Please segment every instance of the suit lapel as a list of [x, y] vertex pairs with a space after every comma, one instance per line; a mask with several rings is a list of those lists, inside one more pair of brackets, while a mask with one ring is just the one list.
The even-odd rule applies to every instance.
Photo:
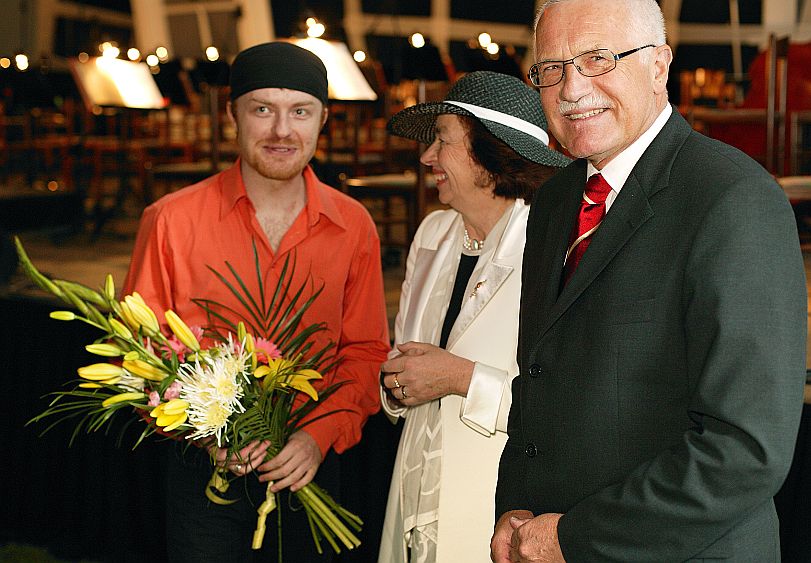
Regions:
[[526, 245], [523, 258], [521, 297], [519, 348], [525, 349], [537, 340], [548, 316], [557, 299], [568, 237], [575, 219], [576, 210], [583, 192], [578, 193], [572, 186], [585, 184], [586, 161], [579, 160], [574, 162], [557, 174], [539, 189], [533, 201], [526, 233]]
[[[683, 144], [692, 130], [675, 108], [666, 124], [638, 161], [616, 200], [597, 231], [571, 279], [559, 295], [552, 286], [559, 284], [563, 266], [559, 243], [554, 247], [556, 255], [551, 257], [554, 264], [549, 276], [546, 298], [542, 304], [542, 324], [537, 334], [538, 340], [589, 286], [629, 240], [637, 229], [654, 215], [649, 199], [659, 191], [667, 187], [673, 158], [678, 146]], [[572, 192], [560, 211], [568, 217], [562, 224], [567, 229], [558, 233], [558, 243], [562, 239], [568, 242], [568, 235], [571, 230], [585, 183], [584, 172], [582, 180]], [[567, 171], [578, 168], [573, 165], [560, 175], [562, 181], [574, 183], [579, 180]], [[550, 219], [550, 228], [556, 222]], [[579, 168], [584, 171], [584, 162]]]
[[[573, 230], [582, 198], [582, 188], [568, 191], [565, 198], [560, 201], [551, 211], [554, 215], [550, 218], [546, 239], [556, 242], [547, 246], [550, 252], [546, 252], [543, 258], [550, 265], [550, 273], [546, 278], [547, 287], [545, 293], [546, 298], [543, 306], [544, 314], [543, 318], [548, 318], [547, 312], [551, 310], [559, 299], [560, 288], [564, 267], [564, 262], [569, 243], [570, 234]], [[585, 187], [586, 166], [584, 161], [582, 166], [578, 167], [577, 173], [570, 176], [566, 181]]]
[[560, 293], [547, 318], [547, 328], [552, 325], [574, 301], [593, 281], [623, 247], [639, 227], [653, 215], [647, 196], [633, 174], [628, 179], [610, 210], [595, 233], [587, 250], [570, 280]]

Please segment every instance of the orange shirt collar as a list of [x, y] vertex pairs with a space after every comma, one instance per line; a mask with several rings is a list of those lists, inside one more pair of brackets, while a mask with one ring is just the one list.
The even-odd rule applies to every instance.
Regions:
[[[346, 230], [346, 226], [333, 198], [327, 196], [326, 190], [332, 189], [318, 179], [312, 168], [308, 164], [303, 171], [307, 196], [307, 204], [306, 209], [308, 226], [313, 226], [318, 223], [320, 216], [324, 216], [338, 227]], [[219, 182], [222, 195], [220, 211], [221, 219], [232, 211], [243, 198], [250, 203], [243, 180], [241, 172], [241, 158], [237, 158], [233, 166], [224, 171], [220, 175]]]

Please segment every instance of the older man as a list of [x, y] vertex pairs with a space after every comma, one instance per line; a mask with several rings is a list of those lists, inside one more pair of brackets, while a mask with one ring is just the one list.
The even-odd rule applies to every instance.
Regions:
[[[202, 297], [239, 310], [240, 306], [228, 289], [208, 270], [209, 266], [224, 272], [228, 260], [256, 296], [258, 291], [252, 247], [256, 244], [266, 289], [278, 280], [287, 257], [295, 257], [294, 288], [311, 275], [323, 291], [304, 315], [302, 324], [326, 323], [327, 330], [318, 335], [320, 346], [328, 339], [335, 343], [343, 363], [324, 385], [340, 380], [345, 382], [313, 415], [331, 413], [293, 434], [276, 457], [265, 460], [266, 444], [255, 444], [228, 460], [225, 450], [213, 448], [212, 454], [239, 479], [229, 490], [241, 501], [228, 506], [210, 505], [203, 494], [211, 471], [207, 453], [169, 457], [167, 513], [169, 550], [172, 561], [252, 561], [254, 556], [250, 548], [258, 504], [264, 497], [266, 481], [274, 481], [273, 491], [300, 489], [318, 473], [319, 481], [335, 492], [338, 476], [331, 450], [339, 453], [359, 442], [363, 421], [378, 409], [378, 367], [389, 351], [378, 238], [372, 219], [360, 204], [320, 182], [308, 164], [315, 151], [319, 132], [327, 118], [327, 72], [319, 57], [294, 45], [280, 42], [257, 45], [238, 54], [231, 69], [228, 115], [238, 130], [239, 160], [227, 171], [167, 196], [144, 211], [124, 292], [138, 291], [155, 311], [174, 310], [191, 325], [207, 325], [206, 312], [191, 300]], [[287, 561], [328, 561], [330, 556], [316, 557], [304, 511], [290, 512], [286, 495], [278, 504], [284, 514], [284, 554]], [[256, 554], [261, 561], [274, 560], [278, 549], [275, 530], [268, 530], [264, 553]]]
[[772, 499], [789, 468], [801, 409], [806, 347], [806, 292], [803, 266], [792, 211], [779, 187], [759, 165], [735, 149], [695, 133], [667, 101], [666, 85], [672, 54], [666, 43], [662, 13], [654, 0], [554, 0], [541, 7], [536, 25], [536, 61], [530, 71], [554, 135], [577, 160], [539, 190], [529, 219], [523, 273], [519, 352], [520, 374], [514, 382], [509, 438], [501, 459], [496, 505], [498, 520], [491, 545], [494, 561], [677, 561], [716, 558], [756, 562], [779, 561], [778, 523]]

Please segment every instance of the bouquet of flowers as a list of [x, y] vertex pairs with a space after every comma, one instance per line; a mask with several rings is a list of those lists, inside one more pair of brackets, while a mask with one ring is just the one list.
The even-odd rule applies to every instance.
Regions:
[[[135, 445], [154, 432], [202, 446], [227, 447], [231, 457], [253, 441], [269, 441], [268, 458], [276, 456], [293, 432], [330, 413], [308, 417], [316, 406], [338, 388], [340, 382], [317, 391], [311, 382], [337, 366], [337, 358], [329, 354], [333, 343], [314, 351], [311, 336], [325, 328], [322, 323], [299, 328], [302, 316], [321, 291], [304, 300], [305, 284], [292, 288], [293, 263], [285, 261], [278, 284], [267, 301], [256, 248], [254, 252], [259, 289], [258, 301], [250, 294], [237, 272], [226, 262], [233, 280], [210, 268], [249, 314], [244, 316], [207, 299], [194, 300], [207, 314], [210, 324], [206, 329], [190, 327], [170, 309], [163, 316], [172, 334], [164, 334], [156, 315], [136, 292], [117, 301], [112, 277], [108, 275], [100, 291], [67, 280], [50, 279], [35, 269], [18, 238], [15, 242], [21, 265], [35, 283], [77, 310], [53, 311], [50, 316], [56, 320], [84, 322], [99, 329], [101, 337], [85, 349], [105, 360], [79, 368], [71, 389], [55, 392], [48, 408], [30, 422], [51, 421], [44, 431], [63, 421], [75, 422], [71, 442], [82, 430], [91, 432], [106, 428], [116, 414], [123, 412], [146, 423]], [[317, 551], [322, 552], [321, 542], [324, 538], [337, 553], [341, 544], [350, 550], [361, 544], [352, 530], [359, 531], [363, 522], [341, 506], [313, 481], [294, 493], [306, 512]], [[213, 461], [213, 473], [205, 493], [212, 502], [224, 505], [235, 501], [220, 497], [229, 487], [228, 472]], [[253, 549], [262, 547], [267, 515], [275, 509], [276, 499], [269, 482], [265, 500], [259, 507]], [[239, 323], [228, 319], [240, 315]]]

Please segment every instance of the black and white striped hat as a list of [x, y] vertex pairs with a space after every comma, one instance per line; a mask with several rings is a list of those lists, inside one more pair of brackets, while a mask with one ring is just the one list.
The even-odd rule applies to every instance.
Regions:
[[550, 148], [546, 121], [537, 92], [519, 79], [508, 75], [487, 71], [477, 71], [468, 74], [457, 81], [443, 101], [418, 104], [400, 111], [391, 118], [386, 128], [393, 134], [428, 144], [433, 142], [436, 116], [442, 114], [464, 115], [478, 119], [486, 129], [526, 159], [545, 165], [559, 167], [566, 166], [571, 160], [564, 155]]

